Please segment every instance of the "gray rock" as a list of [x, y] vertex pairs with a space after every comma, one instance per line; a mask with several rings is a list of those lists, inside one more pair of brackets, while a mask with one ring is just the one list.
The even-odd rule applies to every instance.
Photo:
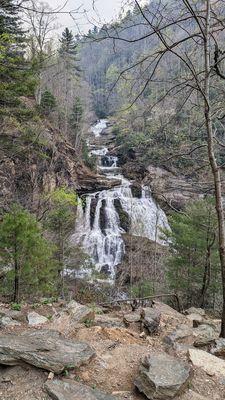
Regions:
[[113, 400], [117, 399], [113, 396], [96, 389], [93, 389], [87, 386], [77, 382], [67, 380], [65, 381], [54, 380], [45, 384], [45, 388], [49, 395], [55, 400]]
[[11, 327], [20, 326], [21, 324], [21, 323], [15, 320], [8, 316], [4, 316], [0, 318], [0, 328]]
[[134, 323], [138, 323], [142, 320], [141, 319], [140, 313], [130, 313], [125, 315], [124, 315], [123, 319], [125, 324], [129, 326], [129, 325]]
[[124, 328], [124, 324], [122, 320], [119, 318], [113, 317], [106, 315], [97, 315], [95, 318], [94, 325], [97, 326], [110, 328], [113, 327]]
[[186, 312], [184, 312], [186, 315], [197, 314], [203, 317], [207, 316], [206, 315], [206, 314], [205, 310], [201, 308], [191, 307], [188, 309], [184, 311]]
[[27, 316], [28, 322], [29, 325], [31, 326], [35, 326], [44, 324], [48, 322], [48, 319], [45, 317], [41, 315], [36, 312], [29, 312]]
[[93, 321], [95, 316], [94, 311], [90, 308], [84, 305], [80, 304], [73, 300], [67, 304], [66, 309], [74, 323], [78, 323], [79, 324], [88, 321]]
[[45, 369], [58, 374], [59, 373], [66, 369], [77, 367], [88, 362], [95, 354], [92, 348], [87, 343], [68, 341], [58, 333], [53, 331], [42, 330], [43, 331], [26, 332], [20, 336], [16, 335], [8, 335], [0, 336], [0, 364], [7, 365], [17, 365], [24, 362], [39, 368]]
[[169, 400], [182, 393], [187, 386], [191, 375], [191, 369], [189, 365], [181, 360], [164, 353], [154, 354], [146, 356], [140, 368], [138, 376], [135, 381], [135, 384], [139, 391], [145, 394], [148, 399], [153, 400]]
[[163, 339], [166, 344], [173, 346], [177, 343], [189, 344], [190, 343], [193, 341], [193, 328], [189, 327], [186, 325], [181, 325], [177, 326], [176, 330], [172, 332], [172, 333], [168, 335]]
[[212, 346], [210, 350], [210, 352], [216, 356], [218, 356], [224, 358], [225, 358], [225, 340], [224, 338], [220, 338], [216, 340], [215, 341]]
[[209, 345], [215, 340], [219, 337], [219, 333], [217, 331], [215, 326], [210, 324], [202, 324], [197, 328], [193, 329], [193, 334], [195, 338], [194, 342], [194, 346], [197, 347], [203, 347]]
[[200, 324], [204, 323], [205, 319], [204, 321], [203, 315], [202, 317], [200, 314], [189, 314], [188, 316], [187, 314], [187, 319], [191, 322], [193, 327], [195, 328], [199, 326]]
[[145, 308], [141, 310], [141, 319], [142, 327], [146, 329], [150, 335], [157, 333], [159, 328], [161, 316], [161, 314], [158, 310], [148, 307], [150, 308]]
[[189, 357], [192, 363], [195, 367], [200, 368], [206, 372], [209, 376], [212, 376], [225, 377], [225, 361], [205, 351], [197, 349], [190, 349], [189, 352]]
[[6, 308], [0, 308], [0, 318], [3, 317], [9, 317], [20, 322], [26, 322], [26, 315], [23, 314], [22, 311], [13, 310]]

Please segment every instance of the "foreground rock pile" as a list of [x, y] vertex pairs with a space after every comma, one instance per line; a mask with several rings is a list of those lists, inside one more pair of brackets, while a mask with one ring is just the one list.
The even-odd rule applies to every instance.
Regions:
[[128, 306], [110, 311], [79, 304], [73, 300], [67, 304], [63, 302], [42, 306], [34, 311], [27, 306], [21, 311], [14, 311], [5, 306], [0, 307], [0, 396], [1, 400], [78, 400], [114, 400], [118, 399], [139, 400], [167, 400], [171, 399], [190, 400], [225, 400], [225, 340], [219, 337], [219, 321], [208, 318], [202, 309], [189, 309], [184, 316], [163, 303], [156, 302], [151, 306], [141, 307], [132, 313]]

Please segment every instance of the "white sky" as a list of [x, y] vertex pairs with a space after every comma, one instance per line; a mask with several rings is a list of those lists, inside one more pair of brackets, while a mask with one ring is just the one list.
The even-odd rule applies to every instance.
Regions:
[[[61, 26], [59, 30], [61, 32], [66, 26], [72, 30], [73, 30], [75, 34], [78, 30], [76, 27], [76, 21], [79, 26], [79, 29], [84, 32], [87, 32], [88, 29], [94, 25], [100, 26], [107, 22], [111, 21], [117, 17], [124, 3], [124, 0], [94, 0], [96, 12], [93, 9], [93, 0], [68, 0], [67, 6], [62, 11], [69, 11], [81, 8], [79, 9], [81, 13], [86, 9], [86, 16], [83, 14], [77, 14], [75, 23], [69, 15], [60, 14], [58, 21]], [[47, 0], [47, 2], [53, 9], [64, 4], [66, 0]]]

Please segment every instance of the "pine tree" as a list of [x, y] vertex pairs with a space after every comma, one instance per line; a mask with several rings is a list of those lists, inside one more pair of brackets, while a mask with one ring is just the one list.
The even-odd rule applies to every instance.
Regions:
[[214, 201], [211, 198], [190, 203], [186, 207], [184, 213], [174, 213], [169, 220], [171, 231], [166, 231], [166, 236], [169, 242], [170, 250], [170, 256], [168, 260], [168, 274], [167, 272], [168, 281], [171, 287], [182, 294], [187, 306], [192, 305], [196, 305], [204, 307], [207, 299], [208, 304], [213, 305], [213, 298], [220, 288], [219, 271], [219, 262], [216, 233], [217, 225]]
[[42, 93], [41, 97], [40, 106], [41, 113], [42, 112], [44, 113], [42, 114], [49, 115], [55, 109], [56, 105], [56, 100], [55, 98], [50, 91], [46, 90]]
[[4, 214], [1, 222], [0, 239], [0, 258], [2, 266], [6, 267], [9, 271], [6, 276], [4, 283], [8, 291], [8, 284], [10, 287], [10, 293], [14, 285], [13, 294], [13, 302], [20, 303], [22, 288], [26, 288], [33, 293], [42, 289], [49, 291], [50, 289], [49, 283], [53, 280], [49, 277], [54, 275], [54, 268], [52, 262], [52, 253], [53, 249], [51, 244], [44, 238], [41, 228], [35, 217], [26, 210], [15, 204], [10, 211]]
[[[75, 101], [72, 108], [69, 120], [70, 126], [72, 133], [74, 144], [75, 142], [75, 148], [78, 143], [79, 130], [81, 125], [83, 114], [83, 106], [80, 98], [78, 97], [76, 97]], [[75, 137], [75, 141], [74, 142], [74, 137]]]
[[64, 58], [66, 68], [68, 69], [73, 68], [71, 69], [76, 69], [77, 72], [80, 71], [76, 63], [80, 60], [77, 58], [78, 52], [78, 45], [71, 31], [67, 28], [64, 28], [66, 29], [62, 32], [62, 36], [59, 40], [61, 44], [59, 50], [59, 55]]
[[0, 92], [0, 105], [4, 107], [18, 105], [18, 96], [26, 94], [28, 89], [27, 80], [30, 73], [27, 63], [24, 58], [24, 44], [25, 40], [24, 33], [21, 28], [21, 22], [18, 16], [18, 8], [13, 0], [2, 0], [0, 7], [0, 79], [1, 83]]

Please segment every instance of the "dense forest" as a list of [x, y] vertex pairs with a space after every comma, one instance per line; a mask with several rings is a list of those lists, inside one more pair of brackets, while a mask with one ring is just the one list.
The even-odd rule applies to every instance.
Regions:
[[[159, 292], [171, 291], [179, 294], [186, 306], [196, 305], [223, 312], [222, 336], [225, 336], [225, 254], [224, 201], [224, 104], [225, 82], [224, 51], [224, 1], [175, 1], [152, 1], [143, 6], [134, 0], [115, 22], [91, 27], [87, 33], [79, 34], [67, 27], [63, 27], [60, 37], [56, 39], [57, 13], [50, 5], [32, 1], [2, 0], [0, 19], [0, 57], [1, 190], [1, 217], [0, 240], [1, 272], [1, 295], [4, 300], [17, 304], [31, 296], [66, 296], [82, 284], [90, 296], [100, 296], [94, 282], [104, 281], [102, 292], [104, 298], [113, 297], [120, 292], [141, 297]], [[120, 241], [107, 246], [120, 246], [120, 257], [113, 270], [111, 265], [96, 263], [99, 244], [95, 241], [95, 254], [76, 240], [76, 219], [90, 207], [90, 236], [99, 207], [101, 235], [108, 238], [108, 194], [103, 193], [100, 207], [97, 200], [106, 189], [116, 198], [112, 206], [120, 225], [117, 235]], [[109, 178], [102, 168], [113, 165], [129, 180], [135, 207], [141, 206], [139, 201], [151, 189], [151, 200], [165, 222], [142, 228], [143, 235], [134, 225], [135, 216], [114, 188], [119, 186], [120, 174]], [[106, 122], [103, 141], [92, 140], [90, 127], [99, 119]], [[86, 269], [91, 272], [92, 278], [76, 278]], [[114, 276], [113, 286], [103, 275], [110, 271]], [[107, 145], [107, 155], [99, 153], [99, 144], [102, 152]]]

